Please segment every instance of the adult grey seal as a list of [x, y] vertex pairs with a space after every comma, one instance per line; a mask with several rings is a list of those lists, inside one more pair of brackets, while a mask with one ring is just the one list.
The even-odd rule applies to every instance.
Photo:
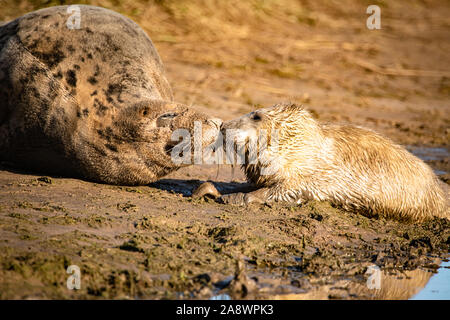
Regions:
[[203, 133], [202, 146], [212, 143], [221, 124], [220, 119], [211, 119], [203, 114], [195, 112], [184, 105], [174, 102], [171, 88], [165, 77], [162, 62], [152, 42], [144, 31], [131, 20], [115, 12], [94, 6], [77, 5], [51, 7], [26, 14], [0, 27], [0, 159], [8, 161], [29, 169], [64, 175], [76, 176], [95, 181], [113, 184], [136, 185], [152, 182], [181, 166], [172, 161], [170, 151], [177, 142], [171, 141], [172, 131], [183, 128], [193, 131], [195, 121], [201, 121]]

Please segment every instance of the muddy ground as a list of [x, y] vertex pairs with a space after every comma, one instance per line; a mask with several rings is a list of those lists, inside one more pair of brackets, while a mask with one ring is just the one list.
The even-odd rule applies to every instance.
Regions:
[[[311, 202], [301, 207], [253, 205], [245, 208], [219, 204], [210, 199], [191, 199], [191, 191], [204, 181], [211, 180], [224, 193], [245, 187], [242, 173], [229, 167], [195, 166], [183, 169], [152, 185], [135, 187], [105, 185], [22, 170], [2, 163], [0, 172], [0, 299], [103, 298], [207, 298], [224, 292], [233, 298], [316, 299], [407, 299], [422, 288], [449, 252], [450, 240], [450, 221], [437, 219], [419, 225], [371, 219], [331, 207], [328, 203]], [[119, 1], [89, 1], [118, 11], [133, 19], [149, 33], [163, 60], [177, 100], [212, 115], [228, 120], [259, 107], [285, 101], [301, 102], [321, 121], [357, 124], [371, 128], [406, 146], [427, 161], [445, 182], [449, 183], [450, 113], [450, 41], [450, 4], [439, 1], [412, 1], [397, 3], [378, 1], [189, 1]], [[0, 20], [7, 21], [29, 11], [56, 3], [0, 0]], [[381, 7], [382, 30], [367, 30], [365, 10], [370, 3]], [[81, 290], [67, 290], [68, 265], [79, 265], [81, 272]], [[380, 290], [369, 289], [366, 284], [369, 276], [366, 272], [375, 265], [383, 271]]]

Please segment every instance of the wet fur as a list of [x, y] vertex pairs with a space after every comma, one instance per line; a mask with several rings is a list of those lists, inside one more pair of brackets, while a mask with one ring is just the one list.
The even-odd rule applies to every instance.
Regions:
[[[264, 202], [281, 201], [301, 203], [308, 200], [326, 200], [347, 210], [356, 211], [372, 217], [382, 217], [405, 221], [418, 221], [435, 216], [449, 218], [443, 191], [438, 184], [438, 180], [429, 166], [400, 146], [370, 130], [353, 126], [343, 126], [327, 124], [318, 124], [306, 110], [299, 106], [288, 104], [259, 110], [224, 124], [223, 129], [241, 129], [247, 138], [256, 134], [263, 128], [270, 134], [274, 129], [278, 130], [278, 153], [268, 144], [268, 156], [259, 160], [256, 164], [246, 164], [242, 166], [249, 181], [261, 188], [253, 194], [225, 197], [225, 202], [250, 202], [255, 201]], [[260, 175], [261, 167], [273, 162], [277, 164], [276, 173], [271, 175]], [[242, 139], [243, 143], [248, 147], [248, 140]], [[259, 121], [252, 120], [258, 114]]]

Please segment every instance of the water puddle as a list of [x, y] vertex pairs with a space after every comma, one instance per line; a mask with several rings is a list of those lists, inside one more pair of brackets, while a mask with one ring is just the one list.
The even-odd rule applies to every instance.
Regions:
[[[429, 147], [407, 146], [407, 150], [419, 158], [426, 162], [436, 162], [443, 161], [450, 158], [450, 151], [443, 147], [433, 147], [435, 148]], [[436, 175], [442, 175], [447, 173], [446, 171], [433, 168]]]
[[445, 148], [432, 148], [422, 147], [410, 146], [406, 148], [415, 155], [421, 159], [425, 161], [439, 160], [444, 159], [450, 157], [450, 155], [449, 151]]
[[412, 297], [411, 300], [450, 300], [450, 260], [448, 260], [443, 262], [438, 269], [436, 274], [432, 276], [423, 289], [417, 294]]

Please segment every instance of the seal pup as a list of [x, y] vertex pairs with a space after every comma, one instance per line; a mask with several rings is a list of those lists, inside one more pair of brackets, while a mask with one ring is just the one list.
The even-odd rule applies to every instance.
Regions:
[[[260, 188], [253, 192], [224, 195], [219, 199], [223, 202], [242, 205], [254, 202], [293, 202], [299, 204], [309, 200], [329, 201], [335, 205], [351, 211], [357, 211], [371, 217], [381, 217], [399, 220], [411, 220], [418, 221], [435, 216], [449, 218], [444, 193], [438, 184], [438, 179], [429, 166], [400, 146], [369, 129], [347, 125], [319, 124], [304, 107], [293, 104], [280, 104], [272, 107], [257, 110], [223, 124], [222, 131], [225, 137], [230, 136], [229, 129], [237, 130], [233, 140], [238, 149], [245, 155], [245, 161], [242, 166], [248, 180]], [[255, 144], [250, 142], [255, 140], [263, 130], [267, 133], [265, 147], [260, 149], [255, 162], [249, 161], [250, 154], [255, 152]], [[261, 174], [261, 170], [271, 167], [272, 171], [267, 174]], [[275, 132], [277, 139], [271, 138]]]

